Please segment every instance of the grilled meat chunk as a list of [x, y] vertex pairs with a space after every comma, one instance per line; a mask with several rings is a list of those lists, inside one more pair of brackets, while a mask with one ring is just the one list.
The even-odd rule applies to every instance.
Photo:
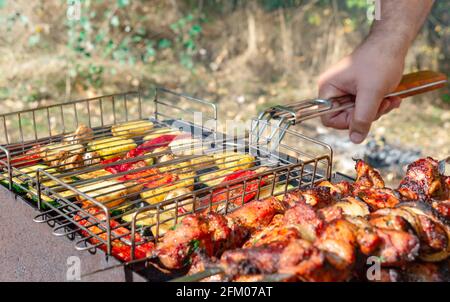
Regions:
[[314, 243], [320, 250], [324, 251], [328, 262], [335, 268], [342, 271], [351, 269], [356, 259], [356, 249], [357, 239], [355, 235], [357, 229], [354, 225], [343, 219], [339, 219], [332, 222], [327, 225], [318, 239]]
[[183, 267], [191, 254], [196, 249], [195, 245], [209, 249], [209, 245], [211, 245], [211, 240], [210, 229], [208, 223], [207, 216], [202, 216], [193, 214], [185, 217], [177, 227], [175, 230], [169, 230], [165, 235], [157, 247], [157, 255], [165, 267], [172, 269], [177, 269]]
[[446, 200], [440, 201], [434, 201], [432, 202], [432, 206], [442, 217], [446, 219], [450, 222], [450, 199]]
[[357, 190], [367, 188], [384, 188], [385, 184], [379, 172], [372, 167], [363, 160], [357, 160], [355, 167], [357, 174], [356, 182], [354, 184], [354, 189]]
[[[365, 255], [370, 256], [377, 256], [382, 266], [401, 266], [416, 259], [418, 255], [420, 245], [419, 240], [416, 236], [408, 231], [394, 229], [380, 228], [372, 225], [368, 222], [363, 220], [353, 220], [352, 222], [359, 227], [356, 235], [360, 251]], [[386, 225], [386, 222], [380, 223], [380, 221], [375, 221], [381, 224], [381, 226]], [[394, 226], [395, 222], [392, 223]]]
[[324, 257], [322, 253], [310, 243], [304, 240], [297, 239], [291, 241], [275, 242], [271, 244], [245, 249], [237, 249], [225, 252], [222, 256], [220, 263], [225, 269], [227, 276], [254, 275], [279, 273], [286, 274], [291, 274], [300, 280], [307, 281], [315, 281], [317, 272], [324, 266]]
[[344, 197], [348, 196], [352, 194], [353, 188], [352, 184], [346, 181], [342, 181], [337, 183], [332, 183], [328, 181], [321, 181], [323, 182], [319, 183], [318, 187], [326, 187], [330, 188], [330, 192], [332, 196], [337, 197]]
[[285, 209], [281, 202], [277, 199], [273, 197], [268, 198], [260, 201], [254, 201], [250, 202], [239, 208], [227, 215], [230, 219], [235, 220], [237, 224], [241, 227], [246, 229], [249, 233], [255, 231], [268, 225], [276, 214], [282, 213]]
[[396, 206], [400, 201], [395, 194], [393, 190], [386, 188], [366, 188], [358, 191], [357, 196], [369, 205], [372, 210], [376, 210], [384, 208], [391, 208]]
[[298, 230], [301, 235], [301, 238], [311, 242], [315, 240], [324, 227], [324, 222], [314, 210], [312, 207], [301, 201], [293, 207], [285, 212], [283, 219], [283, 225], [290, 225], [294, 227]]
[[336, 201], [335, 197], [332, 192], [332, 188], [326, 185], [322, 185], [324, 186], [319, 186], [303, 190], [296, 190], [286, 194], [283, 200], [287, 207], [294, 207], [297, 203], [302, 202], [307, 204], [316, 208], [321, 208], [330, 205]]
[[419, 238], [423, 244], [421, 246], [421, 251], [428, 249], [434, 251], [446, 250], [449, 244], [447, 234], [444, 228], [437, 223], [426, 216], [422, 215], [416, 215], [421, 227], [420, 229]]
[[420, 159], [408, 165], [406, 175], [401, 182], [398, 188], [398, 190], [405, 199], [414, 200], [427, 200], [431, 197], [442, 193], [442, 186], [438, 168], [438, 162], [430, 157]]
[[219, 256], [224, 250], [232, 248], [240, 247], [251, 232], [264, 227], [270, 223], [275, 214], [283, 209], [281, 203], [275, 198], [269, 198], [264, 200], [250, 202], [226, 216], [211, 212], [208, 214], [191, 214], [184, 217], [179, 225], [173, 230], [168, 231], [158, 245], [156, 253], [163, 265], [170, 269], [178, 269], [187, 265], [193, 252], [202, 252], [209, 257], [214, 256]]

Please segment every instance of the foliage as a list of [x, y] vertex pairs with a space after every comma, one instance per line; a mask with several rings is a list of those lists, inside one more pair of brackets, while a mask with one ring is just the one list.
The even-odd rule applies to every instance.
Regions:
[[[132, 65], [139, 63], [146, 63], [150, 64], [156, 60], [158, 52], [168, 48], [173, 48], [178, 54], [180, 63], [187, 68], [194, 69], [194, 57], [197, 50], [197, 46], [202, 30], [199, 19], [191, 13], [181, 17], [170, 26], [174, 34], [174, 39], [153, 37], [145, 25], [146, 17], [144, 13], [135, 15], [136, 7], [132, 7], [130, 0], [117, 0], [116, 5], [104, 5], [106, 1], [99, 0], [94, 3], [89, 1], [82, 1], [80, 20], [68, 20], [67, 24], [69, 36], [67, 46], [74, 55], [72, 59], [74, 62], [85, 59], [96, 58], [95, 62], [84, 65], [76, 64], [69, 70], [72, 77], [78, 76], [86, 80], [89, 85], [96, 87], [101, 87], [103, 74], [107, 73], [114, 74], [114, 68], [109, 68], [101, 62], [110, 61]], [[107, 7], [103, 12], [99, 7]]]
[[[222, 46], [213, 49], [216, 42], [207, 35], [206, 26], [213, 27], [234, 14], [245, 17], [245, 11], [253, 11], [257, 9], [271, 18], [275, 22], [279, 22], [278, 12], [283, 12], [287, 23], [291, 22], [299, 11], [312, 30], [303, 33], [304, 37], [320, 28], [330, 27], [327, 22], [334, 16], [334, 26], [341, 26], [345, 33], [362, 33], [369, 28], [366, 12], [368, 4], [368, 0], [177, 0], [171, 1], [153, 0], [52, 0], [35, 2], [0, 0], [0, 40], [6, 45], [19, 48], [21, 52], [29, 54], [46, 52], [54, 55], [56, 47], [66, 63], [61, 69], [65, 72], [62, 80], [58, 79], [61, 86], [81, 83], [84, 88], [101, 88], [104, 84], [104, 80], [117, 73], [119, 67], [155, 66], [159, 61], [166, 61], [170, 64], [178, 64], [189, 71], [195, 71], [199, 65], [204, 63], [207, 68], [211, 62], [199, 59], [205, 48], [211, 58], [219, 56]], [[431, 16], [426, 24], [427, 41], [431, 49], [437, 49], [433, 54], [440, 53], [437, 59], [440, 69], [450, 72], [449, 50], [448, 43], [449, 37], [450, 1], [436, 1]], [[242, 36], [227, 38], [236, 40], [237, 49], [226, 52], [231, 56], [237, 56], [245, 47], [246, 18], [241, 18], [239, 28], [243, 29]], [[80, 4], [79, 18], [68, 18], [68, 11], [73, 10], [76, 3]], [[304, 56], [305, 49], [301, 48], [311, 43], [304, 43], [304, 45], [294, 45], [296, 55]], [[275, 39], [281, 37], [279, 24], [274, 24], [273, 28]], [[218, 33], [214, 38], [220, 36], [221, 30], [228, 35], [227, 29], [214, 28]], [[28, 93], [37, 99], [42, 95], [39, 91], [35, 93]], [[265, 48], [274, 47], [278, 42], [268, 42]], [[0, 90], [0, 97], [13, 88]], [[310, 56], [319, 55], [309, 50]], [[449, 97], [444, 95], [443, 99], [448, 101]]]

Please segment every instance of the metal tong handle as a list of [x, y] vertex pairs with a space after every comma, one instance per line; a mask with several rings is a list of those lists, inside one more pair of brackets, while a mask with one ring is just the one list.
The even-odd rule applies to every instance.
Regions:
[[[277, 106], [270, 109], [272, 118], [283, 118], [294, 124], [326, 114], [345, 110], [354, 107], [355, 103], [355, 96], [351, 95], [344, 96], [327, 99], [315, 99], [302, 101], [285, 106]], [[438, 72], [430, 71], [421, 71], [404, 75], [400, 83], [396, 89], [385, 97], [398, 97], [405, 98], [411, 96], [416, 95], [435, 90], [445, 87], [448, 84], [446, 75]]]

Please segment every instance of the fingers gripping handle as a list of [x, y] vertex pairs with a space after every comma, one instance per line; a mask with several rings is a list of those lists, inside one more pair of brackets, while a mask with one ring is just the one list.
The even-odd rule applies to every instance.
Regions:
[[[421, 71], [404, 75], [400, 83], [394, 91], [385, 97], [391, 97], [395, 96], [404, 98], [443, 88], [447, 85], [447, 78], [444, 74], [432, 71]], [[348, 95], [326, 100], [320, 100], [318, 99], [299, 102], [288, 107], [292, 110], [297, 109], [295, 121], [297, 123], [309, 119], [333, 112], [337, 112], [354, 107], [355, 96], [351, 95]]]

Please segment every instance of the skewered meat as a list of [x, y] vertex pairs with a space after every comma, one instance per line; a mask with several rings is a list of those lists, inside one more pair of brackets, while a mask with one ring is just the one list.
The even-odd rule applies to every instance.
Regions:
[[[445, 214], [445, 200], [435, 200], [432, 207], [427, 202], [401, 203], [395, 192], [384, 187], [384, 183], [378, 173], [362, 161], [357, 162], [358, 179], [355, 184], [350, 184], [339, 187], [326, 181], [319, 184], [322, 189], [296, 190], [284, 195], [283, 202], [287, 210], [282, 214], [277, 214], [265, 228], [256, 228], [252, 226], [252, 236], [241, 248], [225, 251], [219, 262], [215, 261], [213, 265], [221, 265], [234, 281], [259, 280], [266, 274], [285, 273], [289, 275], [288, 280], [325, 281], [344, 281], [355, 277], [354, 272], [362, 262], [356, 260], [363, 256], [376, 256], [383, 268], [381, 279], [388, 281], [412, 278], [427, 280], [439, 280], [434, 265], [414, 266], [410, 264], [419, 257], [427, 261], [438, 261], [446, 258], [449, 252], [450, 231], [447, 219], [432, 208], [437, 208]], [[320, 261], [312, 261], [308, 254], [315, 254]], [[348, 196], [344, 198], [347, 190], [358, 197]], [[439, 177], [446, 187], [446, 177]], [[307, 267], [314, 267], [314, 272], [308, 271]]]
[[356, 248], [357, 240], [355, 235], [357, 230], [354, 225], [343, 219], [339, 219], [328, 224], [315, 242], [315, 244], [320, 250], [324, 251], [328, 262], [336, 269], [342, 271], [350, 271], [356, 260]]
[[323, 182], [319, 183], [318, 187], [326, 187], [330, 188], [330, 193], [335, 197], [345, 197], [351, 195], [353, 190], [352, 184], [346, 181], [342, 181], [334, 184], [328, 181], [321, 181]]
[[295, 275], [296, 279], [307, 281], [315, 281], [320, 275], [319, 271], [324, 265], [324, 257], [322, 253], [308, 241], [298, 239], [294, 240], [289, 240], [251, 248], [249, 249], [237, 249], [225, 252], [222, 256], [220, 262], [221, 266], [225, 269], [226, 276], [251, 275], [268, 274], [277, 273]]
[[403, 197], [410, 200], [426, 200], [442, 191], [441, 180], [438, 168], [438, 162], [428, 156], [428, 158], [420, 159], [408, 165], [406, 175], [400, 183], [398, 190]]
[[309, 241], [314, 241], [322, 230], [324, 226], [324, 222], [314, 210], [314, 209], [305, 203], [299, 200], [295, 206], [285, 212], [283, 220], [283, 225], [291, 225], [295, 227], [300, 233], [302, 238]]
[[331, 204], [336, 201], [332, 194], [332, 189], [327, 186], [320, 186], [304, 190], [298, 190], [285, 194], [284, 201], [288, 207], [292, 207], [296, 205], [300, 201], [314, 207], [321, 208]]
[[356, 181], [354, 185], [356, 189], [373, 188], [384, 188], [385, 184], [379, 172], [373, 168], [368, 164], [362, 160], [357, 160], [355, 167], [357, 174]]
[[371, 209], [374, 210], [385, 208], [391, 208], [397, 205], [400, 201], [395, 194], [393, 190], [386, 188], [367, 188], [358, 190], [357, 195], [359, 197], [370, 206]]
[[276, 214], [283, 212], [285, 208], [283, 206], [280, 201], [273, 197], [271, 197], [260, 201], [254, 201], [250, 202], [239, 208], [227, 215], [227, 216], [249, 232], [253, 232], [268, 225]]
[[449, 221], [450, 221], [450, 198], [449, 200], [435, 201], [433, 201], [432, 206], [435, 210], [439, 212], [439, 214]]
[[337, 202], [333, 204], [318, 211], [319, 215], [327, 222], [329, 222], [335, 219], [342, 218], [343, 215], [355, 217], [366, 217], [369, 213], [369, 207], [366, 203], [355, 198], [351, 196], [344, 198]]
[[171, 269], [180, 268], [186, 265], [190, 255], [195, 251], [200, 250], [208, 256], [214, 256], [219, 255], [226, 249], [237, 247], [243, 244], [250, 231], [264, 226], [270, 223], [274, 215], [282, 209], [280, 202], [274, 198], [270, 198], [262, 201], [256, 201], [249, 203], [227, 216], [220, 215], [216, 213], [202, 214], [191, 214], [186, 216], [176, 228], [166, 233], [162, 240], [158, 245], [156, 253], [163, 265]]

